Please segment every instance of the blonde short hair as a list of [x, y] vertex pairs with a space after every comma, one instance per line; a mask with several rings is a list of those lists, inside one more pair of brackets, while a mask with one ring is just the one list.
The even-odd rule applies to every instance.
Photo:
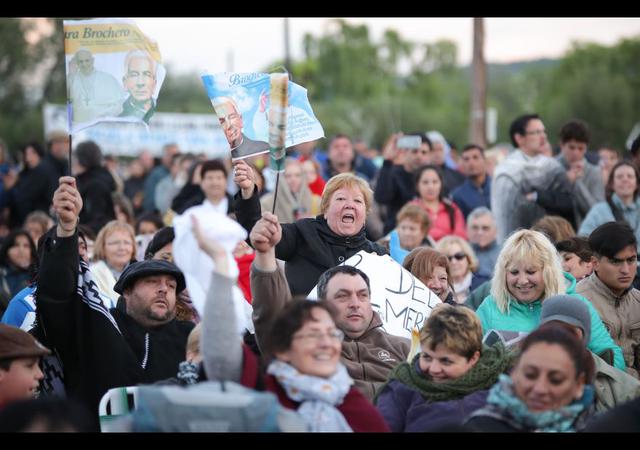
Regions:
[[198, 323], [191, 331], [188, 336], [186, 348], [187, 353], [191, 353], [194, 355], [201, 355], [200, 349], [201, 333], [202, 328], [201, 323]]
[[321, 214], [325, 214], [329, 207], [330, 201], [334, 193], [338, 190], [345, 187], [350, 188], [356, 188], [360, 190], [364, 197], [367, 215], [370, 211], [373, 200], [373, 193], [367, 181], [351, 173], [343, 173], [334, 176], [327, 182], [321, 199], [320, 208]]
[[510, 267], [517, 263], [529, 263], [542, 270], [544, 288], [542, 299], [566, 293], [565, 280], [558, 252], [552, 243], [543, 233], [526, 229], [513, 232], [505, 242], [496, 262], [494, 277], [491, 282], [491, 294], [495, 300], [496, 305], [501, 312], [508, 314], [510, 304], [513, 300], [506, 283], [506, 274]]
[[476, 272], [479, 265], [478, 260], [473, 250], [467, 241], [458, 236], [449, 235], [443, 238], [437, 242], [436, 247], [437, 250], [446, 255], [447, 251], [452, 245], [456, 244], [460, 247], [467, 257], [469, 264], [469, 268], [470, 272]]
[[128, 224], [112, 220], [103, 226], [100, 230], [94, 244], [94, 261], [106, 260], [106, 238], [114, 232], [117, 231], [124, 231], [128, 233], [132, 241], [133, 246], [132, 251], [131, 260], [135, 257], [137, 250], [135, 235], [134, 229]]
[[472, 309], [461, 306], [455, 306], [443, 303], [434, 308], [420, 331], [420, 344], [434, 351], [438, 345], [442, 345], [449, 351], [466, 358], [471, 359], [475, 353], [482, 351], [482, 325], [480, 319]]

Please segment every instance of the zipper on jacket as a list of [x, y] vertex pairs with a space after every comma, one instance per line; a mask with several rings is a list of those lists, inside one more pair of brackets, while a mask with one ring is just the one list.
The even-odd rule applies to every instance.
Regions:
[[149, 334], [148, 331], [145, 335], [145, 355], [141, 364], [142, 368], [145, 369], [148, 361], [149, 349]]

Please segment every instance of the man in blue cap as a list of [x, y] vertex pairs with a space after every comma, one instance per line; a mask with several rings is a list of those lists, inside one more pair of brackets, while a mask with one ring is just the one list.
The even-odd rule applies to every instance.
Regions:
[[62, 363], [66, 393], [86, 404], [92, 411], [96, 411], [101, 397], [109, 388], [154, 382], [174, 376], [180, 363], [184, 358], [187, 339], [194, 323], [175, 320], [176, 297], [185, 287], [185, 277], [174, 264], [163, 260], [151, 260], [132, 263], [125, 270], [113, 289], [121, 295], [116, 308], [108, 309], [101, 300], [101, 295], [93, 281], [87, 265], [78, 258], [77, 226], [82, 200], [73, 177], [62, 177], [52, 200], [58, 220], [58, 226], [51, 229], [45, 239], [40, 269], [36, 301], [38, 326], [45, 342], [55, 351]]

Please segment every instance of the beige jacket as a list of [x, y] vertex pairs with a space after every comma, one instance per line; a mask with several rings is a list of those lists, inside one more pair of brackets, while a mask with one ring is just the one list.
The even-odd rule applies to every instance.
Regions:
[[577, 284], [576, 292], [590, 300], [600, 316], [605, 326], [614, 340], [622, 349], [628, 372], [637, 378], [640, 367], [640, 290], [633, 288], [626, 292], [620, 297], [616, 297], [611, 291], [598, 277], [595, 272]]
[[[397, 365], [405, 361], [410, 350], [410, 341], [405, 338], [386, 333], [382, 327], [382, 321], [376, 312], [366, 332], [356, 340], [346, 337], [342, 345], [341, 361], [345, 366], [355, 385], [368, 399], [372, 401], [378, 389], [383, 385], [392, 369]], [[253, 319], [258, 343], [269, 329], [271, 324], [280, 310], [292, 299], [286, 279], [281, 269], [271, 272], [263, 272], [251, 266], [251, 283], [253, 314]]]
[[596, 393], [596, 411], [599, 413], [610, 409], [640, 396], [640, 381], [628, 374], [608, 364], [601, 358], [594, 354], [593, 355], [595, 366], [595, 380], [594, 385]]

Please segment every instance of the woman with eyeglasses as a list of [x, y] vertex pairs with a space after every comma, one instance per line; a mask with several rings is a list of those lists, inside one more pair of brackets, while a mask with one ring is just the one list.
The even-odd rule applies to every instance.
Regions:
[[490, 278], [477, 273], [478, 265], [478, 261], [473, 250], [465, 239], [455, 236], [446, 236], [436, 244], [436, 249], [447, 257], [450, 265], [451, 281], [455, 295], [456, 302], [463, 304], [466, 300], [470, 293]]
[[441, 171], [438, 167], [431, 165], [424, 165], [416, 172], [415, 185], [418, 198], [411, 202], [423, 208], [429, 215], [432, 224], [428, 235], [437, 242], [443, 237], [449, 235], [455, 235], [466, 239], [466, 233], [464, 216], [458, 206], [454, 202], [444, 197], [444, 179]]
[[113, 289], [122, 272], [131, 262], [135, 262], [136, 248], [136, 242], [133, 228], [128, 224], [113, 220], [104, 225], [100, 230], [95, 241], [94, 254], [94, 258], [95, 262], [90, 265], [90, 269], [94, 280], [102, 293], [111, 300], [112, 304], [106, 307], [115, 307], [118, 301], [119, 295]]
[[410, 363], [405, 362], [397, 366], [392, 372], [387, 383], [376, 398], [376, 404], [393, 432], [422, 432], [447, 430], [460, 425], [467, 416], [485, 405], [489, 389], [510, 366], [512, 358], [500, 342], [490, 347], [482, 345], [482, 327], [476, 314], [470, 308], [448, 305], [439, 305], [433, 310], [420, 331], [420, 344], [422, 352], [417, 354]]
[[540, 232], [529, 230], [520, 230], [511, 234], [505, 242], [497, 260], [494, 277], [491, 282], [491, 293], [483, 301], [476, 311], [480, 318], [485, 334], [491, 330], [506, 331], [529, 332], [538, 327], [543, 302], [548, 298], [557, 295], [565, 294], [577, 297], [586, 303], [591, 314], [592, 332], [587, 348], [597, 355], [613, 351], [615, 367], [624, 370], [625, 364], [622, 352], [610, 336], [594, 306], [584, 297], [576, 293], [576, 280], [571, 274], [563, 272], [557, 250], [547, 237]]
[[207, 379], [236, 381], [247, 387], [273, 392], [284, 407], [296, 411], [306, 426], [308, 432], [378, 432], [390, 430], [378, 411], [355, 386], [345, 367], [340, 361], [343, 332], [335, 327], [333, 312], [328, 304], [298, 299], [290, 302], [280, 311], [268, 330], [262, 330], [256, 325], [256, 333], [264, 332], [261, 336], [257, 336], [266, 366], [266, 373], [263, 372], [256, 356], [243, 341], [237, 326], [231, 291], [234, 280], [230, 279], [226, 253], [220, 244], [204, 239], [196, 220], [194, 223], [194, 232], [200, 246], [214, 261], [215, 267], [208, 293], [202, 323], [201, 349]]

